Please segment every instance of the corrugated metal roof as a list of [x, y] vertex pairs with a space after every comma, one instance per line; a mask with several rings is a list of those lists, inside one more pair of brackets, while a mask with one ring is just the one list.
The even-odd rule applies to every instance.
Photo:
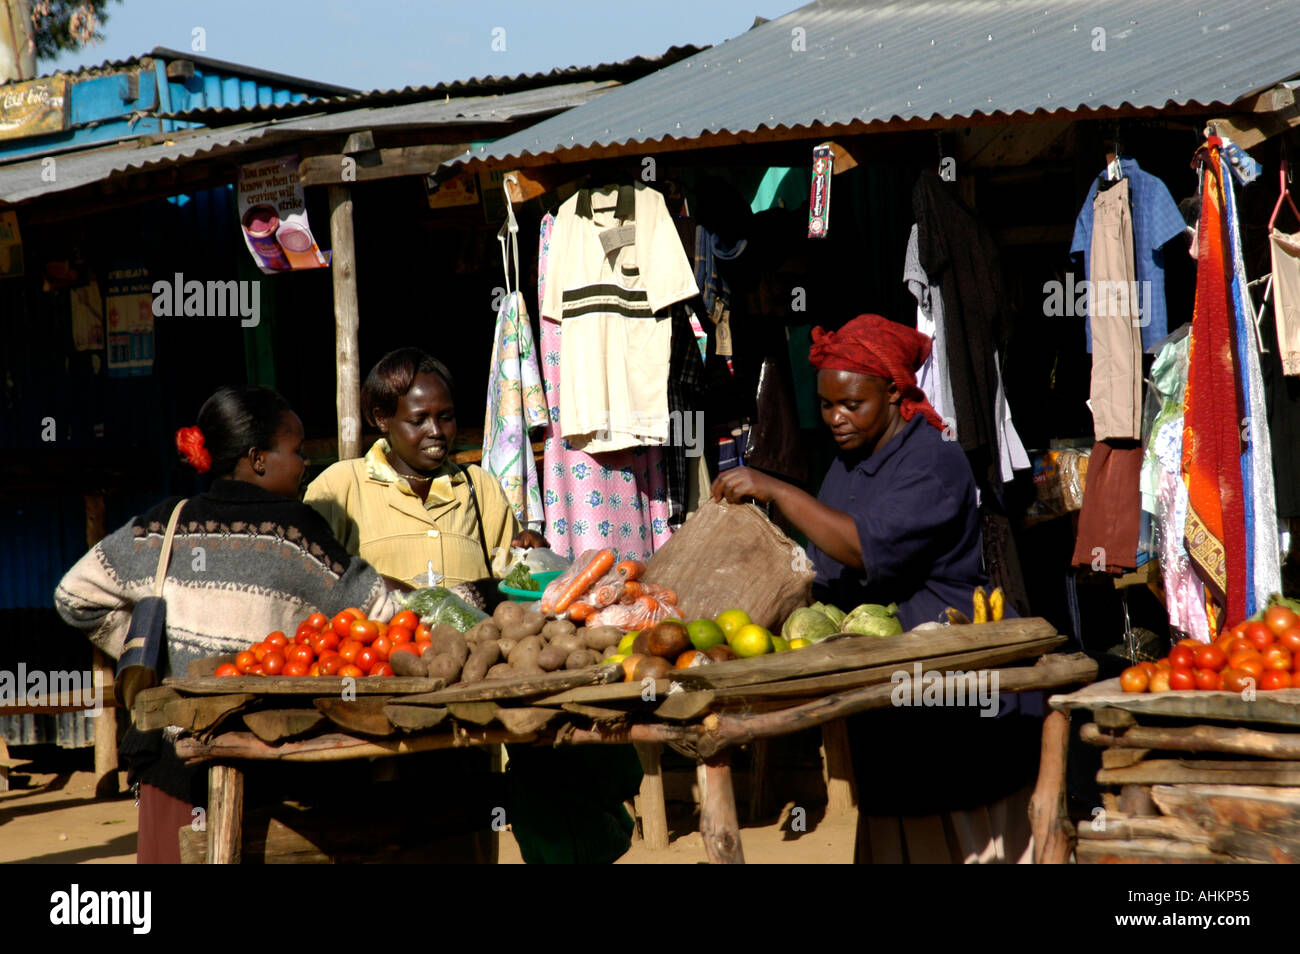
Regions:
[[590, 66], [573, 66], [532, 73], [509, 76], [488, 76], [426, 86], [407, 86], [399, 90], [374, 90], [327, 98], [317, 98], [304, 102], [242, 108], [216, 107], [178, 111], [169, 118], [198, 122], [209, 126], [267, 118], [281, 118], [311, 112], [351, 109], [364, 105], [396, 105], [403, 102], [509, 93], [550, 86], [587, 81], [614, 80], [628, 82], [705, 50], [707, 46], [684, 45], [674, 46], [658, 56], [638, 56], [627, 60]]
[[297, 140], [317, 134], [335, 134], [347, 131], [505, 122], [535, 115], [544, 115], [578, 106], [619, 86], [612, 80], [561, 85], [498, 96], [482, 96], [388, 107], [356, 109], [341, 113], [310, 116], [276, 122], [249, 123], [212, 129], [185, 130], [167, 134], [161, 143], [155, 136], [123, 144], [67, 153], [56, 157], [54, 182], [49, 180], [44, 158], [0, 164], [0, 205], [25, 201], [39, 196], [78, 188], [134, 170], [171, 164], [194, 157], [245, 150], [279, 140]]
[[1300, 73], [1300, 5], [1293, 0], [1270, 4], [1193, 0], [927, 0], [920, 2], [819, 0], [615, 91], [596, 103], [535, 125], [453, 161], [509, 161], [594, 147], [694, 139], [706, 135], [894, 121], [930, 122], [972, 117], [1229, 103]]

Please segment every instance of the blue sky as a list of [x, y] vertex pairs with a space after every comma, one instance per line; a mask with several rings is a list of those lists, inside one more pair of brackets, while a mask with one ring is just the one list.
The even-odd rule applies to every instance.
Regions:
[[[124, 0], [110, 5], [104, 43], [37, 64], [40, 73], [138, 56], [158, 46], [189, 51], [195, 27], [205, 30], [206, 56], [292, 75], [362, 89], [389, 89], [488, 75], [510, 75], [659, 54], [673, 45], [717, 43], [748, 30], [756, 15], [773, 18], [800, 6], [804, 0], [559, 0], [555, 3], [514, 0], [320, 0], [292, 3], [281, 0]], [[493, 29], [504, 28], [505, 51], [492, 50]]]

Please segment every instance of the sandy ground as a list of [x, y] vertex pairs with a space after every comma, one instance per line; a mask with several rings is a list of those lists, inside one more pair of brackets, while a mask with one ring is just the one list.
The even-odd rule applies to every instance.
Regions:
[[[92, 773], [78, 769], [72, 759], [66, 767], [43, 758], [37, 763], [20, 763], [13, 768], [10, 792], [0, 792], [0, 863], [19, 862], [45, 864], [93, 864], [134, 863], [137, 827], [135, 801], [127, 794], [114, 799], [94, 799]], [[777, 823], [742, 828], [742, 843], [747, 863], [851, 864], [856, 817], [853, 813], [825, 820], [814, 812], [808, 816], [808, 832], [796, 833]], [[690, 830], [690, 818], [681, 818], [671, 826], [671, 843], [666, 850], [652, 851], [638, 838], [619, 864], [694, 864], [706, 861], [700, 834]], [[500, 845], [500, 863], [522, 863], [518, 848], [510, 834], [504, 832]]]

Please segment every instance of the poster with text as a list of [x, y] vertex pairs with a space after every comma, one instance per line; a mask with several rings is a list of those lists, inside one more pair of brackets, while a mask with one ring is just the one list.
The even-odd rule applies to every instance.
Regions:
[[298, 177], [298, 156], [289, 156], [241, 166], [237, 183], [237, 199], [242, 233], [250, 252], [261, 271], [268, 274], [326, 267], [330, 264], [329, 254], [321, 252], [308, 224], [302, 187]]
[[105, 306], [108, 330], [108, 373], [110, 377], [131, 377], [149, 375], [152, 370], [155, 345], [154, 334], [153, 295], [146, 268], [129, 266], [110, 270], [108, 274], [108, 293]]

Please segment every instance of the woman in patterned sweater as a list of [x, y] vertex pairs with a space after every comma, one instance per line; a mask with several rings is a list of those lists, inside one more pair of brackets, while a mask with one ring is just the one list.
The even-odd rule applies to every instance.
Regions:
[[[276, 630], [292, 632], [299, 621], [317, 610], [331, 616], [352, 605], [383, 621], [398, 609], [387, 585], [375, 569], [340, 545], [319, 513], [297, 500], [305, 465], [300, 450], [304, 434], [302, 423], [281, 395], [267, 388], [225, 388], [218, 390], [201, 408], [197, 426], [178, 431], [177, 446], [196, 471], [214, 475], [210, 489], [184, 502], [176, 529], [163, 593], [167, 606], [167, 670], [184, 675], [191, 660], [242, 650]], [[179, 498], [169, 498], [106, 537], [72, 567], [57, 587], [54, 601], [61, 616], [114, 659], [120, 655], [135, 601], [150, 594], [166, 524]], [[123, 750], [136, 752], [131, 774], [141, 784], [139, 862], [180, 861], [176, 829], [192, 820], [191, 806], [204, 803], [203, 774], [183, 768], [157, 735], [133, 731]]]

